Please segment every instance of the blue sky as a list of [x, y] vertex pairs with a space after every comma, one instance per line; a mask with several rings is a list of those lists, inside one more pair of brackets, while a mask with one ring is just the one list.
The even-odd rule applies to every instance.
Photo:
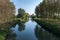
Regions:
[[19, 8], [23, 8], [25, 11], [31, 15], [32, 14], [35, 12], [35, 7], [43, 0], [11, 0], [9, 1], [13, 2], [16, 8], [16, 14], [19, 12], [17, 12]]

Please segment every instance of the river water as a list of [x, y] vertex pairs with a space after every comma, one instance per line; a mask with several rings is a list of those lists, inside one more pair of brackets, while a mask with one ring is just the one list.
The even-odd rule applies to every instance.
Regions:
[[[7, 36], [5, 40], [60, 40], [60, 38], [52, 33], [44, 29], [34, 21], [30, 20], [32, 19], [30, 17], [29, 20], [26, 22], [21, 23], [17, 23], [15, 26], [10, 28], [11, 32], [9, 36], [8, 34], [8, 38]], [[12, 35], [14, 36], [11, 36]]]

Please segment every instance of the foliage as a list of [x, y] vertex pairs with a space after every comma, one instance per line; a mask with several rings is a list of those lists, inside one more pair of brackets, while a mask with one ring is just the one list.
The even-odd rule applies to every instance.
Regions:
[[16, 18], [16, 20], [24, 21], [28, 19], [29, 15], [30, 14], [26, 13], [24, 9], [20, 8], [18, 10], [18, 14]]
[[18, 13], [17, 17], [19, 18], [23, 16], [25, 12], [25, 10], [21, 8], [19, 10], [18, 8]]
[[47, 0], [48, 1], [43, 0], [43, 2], [38, 5], [35, 10], [36, 15], [37, 17], [50, 18], [60, 18], [59, 14], [60, 16], [60, 8], [59, 1], [57, 0], [58, 1], [53, 0], [55, 1], [49, 0], [51, 1]]
[[15, 17], [15, 13], [14, 15], [15, 11], [15, 7], [13, 3], [8, 0], [3, 0], [5, 1], [1, 0], [0, 1], [0, 20], [1, 18], [0, 22], [5, 22]]

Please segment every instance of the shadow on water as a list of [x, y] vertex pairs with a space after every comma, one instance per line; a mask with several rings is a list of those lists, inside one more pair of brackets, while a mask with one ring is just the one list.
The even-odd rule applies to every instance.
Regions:
[[[0, 24], [0, 40], [6, 40], [7, 36], [9, 38], [10, 36], [10, 39], [9, 40], [16, 38], [15, 37], [15, 33], [14, 35], [10, 33], [12, 32], [10, 29], [11, 27], [17, 25], [15, 24], [10, 25], [12, 24], [10, 23], [3, 23], [5, 24]], [[12, 36], [13, 36], [13, 37], [12, 38]]]
[[51, 33], [48, 31], [44, 29], [40, 26], [34, 21], [31, 20], [31, 18], [28, 19], [30, 20], [22, 22], [18, 20], [16, 21], [9, 22], [4, 24], [0, 24], [0, 40], [59, 40], [60, 38], [55, 35], [56, 34]]
[[36, 26], [35, 31], [35, 35], [38, 39], [39, 40], [60, 40], [60, 37], [57, 37], [55, 34], [51, 33], [48, 31], [42, 28], [37, 25]]
[[44, 21], [35, 20], [38, 24], [42, 26], [42, 28], [43, 28], [48, 31], [59, 37], [60, 37], [60, 24], [58, 23], [57, 23], [49, 22], [51, 23]]

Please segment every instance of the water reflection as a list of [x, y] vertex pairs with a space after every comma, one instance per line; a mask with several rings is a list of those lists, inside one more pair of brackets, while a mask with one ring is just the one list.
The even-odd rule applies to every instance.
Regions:
[[[1, 24], [0, 25], [0, 40], [15, 40], [16, 38], [16, 33], [13, 33], [14, 30], [11, 29], [13, 28], [17, 28], [18, 26], [18, 31], [23, 31], [25, 29], [25, 25], [23, 24], [27, 21], [21, 22], [18, 20], [16, 21], [9, 22]], [[15, 26], [18, 25], [17, 27]], [[17, 29], [16, 29], [16, 30], [17, 30]]]
[[16, 34], [14, 33], [9, 33], [11, 34], [7, 34], [7, 37], [6, 35], [5, 40], [15, 40], [16, 36]]
[[[14, 40], [15, 36], [12, 34], [14, 33], [11, 34], [12, 31], [9, 29], [13, 26], [15, 26], [15, 22], [14, 24], [10, 23], [3, 23], [5, 24], [0, 24], [0, 40], [13, 40], [11, 39], [13, 38]], [[11, 26], [11, 24], [12, 24], [12, 25]], [[11, 38], [9, 38], [9, 37], [10, 37]], [[12, 37], [12, 36], [13, 36], [13, 37]], [[8, 38], [8, 39], [7, 39], [7, 38]]]
[[11, 29], [14, 30], [13, 33], [16, 33], [16, 37], [15, 40], [37, 40], [37, 38], [35, 36], [34, 31], [36, 24], [36, 22], [32, 22], [30, 19], [28, 22], [23, 22], [19, 23], [15, 26], [16, 27]]
[[58, 37], [57, 37], [51, 33], [45, 30], [37, 25], [36, 24], [35, 33], [35, 34], [38, 39], [39, 40], [60, 40], [60, 38]]
[[18, 23], [19, 27], [18, 30], [21, 31], [25, 30], [25, 26], [23, 22], [19, 22], [21, 23]]
[[58, 37], [52, 33], [51, 33], [46, 30], [42, 28], [41, 29], [41, 25], [40, 27], [36, 22], [31, 20], [30, 18], [29, 21], [26, 21], [22, 22], [18, 20], [16, 21], [6, 23], [2, 24], [0, 24], [0, 40], [60, 40], [60, 38]]
[[4, 39], [7, 40], [16, 40], [16, 35], [17, 37], [16, 33], [21, 32], [24, 30], [25, 30], [25, 25], [24, 25], [26, 21], [23, 22], [19, 20], [13, 22], [17, 23], [14, 25], [16, 26], [11, 26], [10, 30], [11, 30], [10, 34], [7, 34], [6, 38]]

